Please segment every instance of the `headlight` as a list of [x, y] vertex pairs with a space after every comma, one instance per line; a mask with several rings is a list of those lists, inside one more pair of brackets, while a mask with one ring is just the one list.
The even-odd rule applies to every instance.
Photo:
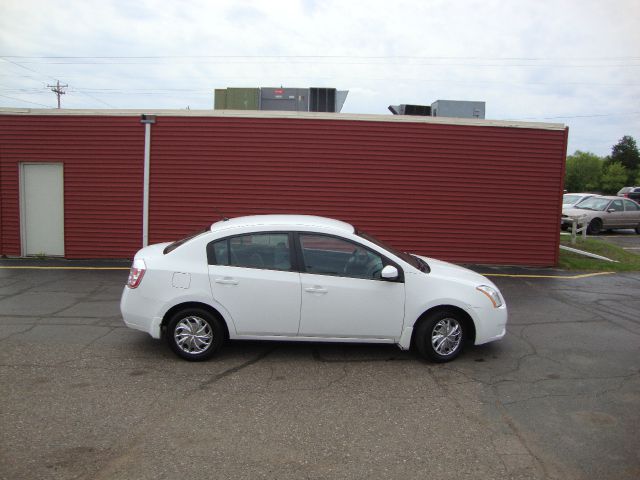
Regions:
[[497, 290], [489, 286], [485, 285], [481, 285], [476, 287], [476, 289], [488, 297], [492, 303], [495, 308], [501, 307], [503, 304], [501, 297]]

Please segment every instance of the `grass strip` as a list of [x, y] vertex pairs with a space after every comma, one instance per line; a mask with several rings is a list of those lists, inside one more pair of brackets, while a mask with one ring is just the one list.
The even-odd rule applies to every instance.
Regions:
[[560, 237], [560, 244], [588, 252], [597, 254], [617, 261], [617, 263], [604, 261], [591, 258], [570, 252], [560, 250], [559, 267], [568, 270], [595, 271], [614, 271], [618, 272], [633, 271], [640, 271], [640, 255], [632, 253], [618, 246], [602, 240], [593, 237], [585, 239], [577, 238], [576, 244], [572, 245], [570, 241], [570, 236], [564, 236]]

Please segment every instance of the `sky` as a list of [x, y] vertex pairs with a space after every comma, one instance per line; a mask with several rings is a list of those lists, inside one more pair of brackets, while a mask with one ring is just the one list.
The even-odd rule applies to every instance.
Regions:
[[56, 96], [47, 86], [58, 81], [69, 86], [61, 99], [63, 108], [213, 109], [213, 89], [229, 87], [331, 87], [350, 91], [342, 112], [388, 114], [389, 104], [430, 104], [437, 99], [486, 101], [486, 118], [564, 123], [569, 127], [569, 154], [578, 149], [605, 156], [623, 135], [631, 135], [640, 143], [640, 0], [478, 0], [371, 0], [367, 1], [331, 0], [201, 0], [165, 1], [68, 0], [64, 2], [28, 0], [0, 0], [0, 107], [56, 108]]

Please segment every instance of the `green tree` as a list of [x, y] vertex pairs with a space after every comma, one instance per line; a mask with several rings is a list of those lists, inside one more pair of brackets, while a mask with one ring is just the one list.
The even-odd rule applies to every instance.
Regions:
[[628, 176], [628, 171], [620, 162], [614, 162], [604, 167], [601, 182], [601, 188], [606, 193], [615, 193], [626, 184]]
[[631, 136], [625, 135], [619, 140], [617, 144], [612, 147], [612, 152], [610, 156], [607, 160], [607, 164], [619, 163], [627, 169], [628, 175], [625, 183], [629, 185], [633, 183], [636, 176], [640, 171], [640, 152], [638, 149], [635, 139]]
[[567, 157], [565, 173], [565, 189], [570, 192], [579, 192], [595, 190], [599, 188], [603, 165], [603, 161], [601, 157], [589, 152], [584, 152], [577, 150], [574, 154]]

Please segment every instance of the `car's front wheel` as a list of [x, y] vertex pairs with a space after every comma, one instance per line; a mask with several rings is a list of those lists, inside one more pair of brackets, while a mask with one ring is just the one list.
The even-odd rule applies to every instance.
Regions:
[[223, 326], [218, 318], [206, 310], [197, 308], [190, 308], [179, 311], [172, 316], [167, 325], [166, 336], [170, 347], [178, 356], [191, 361], [199, 361], [208, 359], [220, 349], [225, 339]]
[[600, 219], [596, 218], [596, 219], [591, 220], [587, 228], [587, 233], [591, 235], [596, 235], [600, 233], [601, 233], [603, 227], [602, 222]]
[[447, 362], [453, 360], [461, 353], [465, 339], [465, 335], [464, 322], [460, 313], [453, 310], [439, 310], [429, 314], [419, 325], [416, 331], [415, 344], [420, 354], [427, 359], [437, 362]]

